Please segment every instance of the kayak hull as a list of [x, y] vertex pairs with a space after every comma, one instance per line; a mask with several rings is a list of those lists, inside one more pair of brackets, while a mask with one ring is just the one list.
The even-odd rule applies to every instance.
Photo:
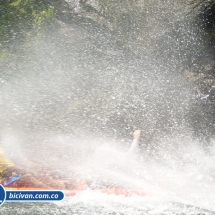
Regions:
[[[128, 197], [133, 195], [144, 196], [149, 195], [144, 192], [144, 191], [137, 189], [129, 189], [120, 187], [116, 187], [98, 188], [92, 188], [89, 186], [88, 185], [87, 181], [83, 180], [80, 180], [76, 181], [67, 189], [62, 190], [66, 196], [73, 196], [80, 192], [85, 190], [89, 190], [93, 192], [97, 192], [104, 193], [108, 195], [122, 195]], [[10, 186], [4, 187], [6, 191], [7, 190], [31, 190], [35, 191], [38, 190], [60, 190], [58, 189], [45, 189], [41, 187], [32, 187], [26, 184], [26, 186], [21, 186], [23, 187], [16, 186], [16, 183], [12, 184], [8, 185]], [[68, 182], [70, 181], [64, 180], [58, 180], [58, 183], [63, 183]]]
[[[115, 188], [104, 188], [100, 189], [89, 189], [93, 192], [98, 192], [103, 193], [109, 195], [121, 195], [127, 197], [129, 197], [135, 195], [142, 196], [146, 196], [147, 194], [143, 191], [133, 189]], [[24, 190], [24, 191], [29, 190], [34, 190], [32, 191], [41, 190], [51, 190], [49, 189], [37, 188], [29, 187], [25, 188], [27, 187], [5, 187], [5, 190]], [[88, 189], [82, 189], [74, 188], [76, 189], [66, 190], [62, 190], [67, 197], [76, 195], [78, 193], [82, 191], [86, 190]]]

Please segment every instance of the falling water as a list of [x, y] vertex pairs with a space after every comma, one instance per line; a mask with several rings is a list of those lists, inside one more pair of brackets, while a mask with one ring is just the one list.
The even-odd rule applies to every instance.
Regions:
[[[209, 152], [205, 144], [205, 136], [208, 136], [206, 119], [196, 126], [195, 121], [202, 112], [197, 108], [199, 100], [203, 95], [198, 91], [197, 86], [188, 80], [193, 69], [200, 70], [211, 60], [204, 39], [205, 35], [198, 25], [194, 14], [190, 13], [190, 5], [183, 1], [179, 2], [163, 1], [142, 1], [141, 7], [145, 12], [141, 29], [136, 29], [131, 21], [131, 32], [125, 36], [121, 32], [105, 26], [99, 26], [91, 20], [77, 20], [73, 22], [58, 20], [49, 28], [38, 31], [36, 35], [30, 35], [26, 43], [18, 46], [15, 41], [11, 45], [16, 52], [11, 61], [3, 65], [4, 70], [0, 77], [1, 142], [10, 157], [20, 165], [24, 165], [19, 158], [23, 156], [48, 168], [59, 172], [71, 178], [88, 179], [96, 186], [103, 184], [132, 188], [143, 189], [148, 195], [144, 197], [134, 196], [129, 197], [109, 195], [88, 189], [58, 204], [20, 203], [5, 203], [1, 210], [6, 214], [26, 214], [30, 211], [34, 214], [170, 214], [215, 214], [214, 197], [214, 169], [215, 147], [212, 137]], [[132, 155], [126, 153], [132, 140], [132, 132], [136, 129], [142, 129], [139, 153]], [[70, 1], [70, 7], [80, 14], [79, 1]]]

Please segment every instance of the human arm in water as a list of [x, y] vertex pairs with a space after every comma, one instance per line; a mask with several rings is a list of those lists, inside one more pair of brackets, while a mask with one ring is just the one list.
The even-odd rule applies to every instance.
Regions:
[[139, 140], [141, 132], [141, 130], [135, 130], [133, 134], [133, 140], [130, 147], [128, 151], [131, 152], [132, 152], [138, 148], [139, 144]]

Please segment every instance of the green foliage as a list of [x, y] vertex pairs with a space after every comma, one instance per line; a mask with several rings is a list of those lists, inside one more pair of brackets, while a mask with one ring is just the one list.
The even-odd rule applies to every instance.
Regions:
[[49, 1], [41, 0], [1, 0], [0, 17], [0, 43], [5, 43], [9, 41], [18, 37], [22, 37], [26, 32], [30, 31], [33, 27], [44, 24], [48, 22], [55, 16], [56, 12], [54, 7], [47, 3]]
[[44, 10], [43, 11], [38, 13], [34, 11], [32, 13], [34, 20], [33, 18], [33, 23], [37, 25], [40, 25], [50, 20], [55, 16], [56, 12], [53, 8], [49, 8]]

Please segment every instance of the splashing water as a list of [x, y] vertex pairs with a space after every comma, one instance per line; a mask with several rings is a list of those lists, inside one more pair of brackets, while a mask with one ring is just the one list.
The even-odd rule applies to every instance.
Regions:
[[[144, 190], [148, 194], [142, 197], [135, 195], [128, 197], [120, 195], [110, 195], [89, 189], [82, 191], [75, 196], [57, 204], [18, 204], [6, 203], [1, 207], [4, 214], [10, 213], [25, 214], [31, 210], [33, 214], [139, 214], [214, 214], [215, 209], [214, 202], [215, 184], [214, 173], [215, 143], [211, 137], [210, 151], [206, 151], [202, 140], [194, 137], [195, 131], [190, 122], [198, 110], [192, 111], [193, 104], [197, 99], [195, 86], [186, 82], [187, 74], [184, 69], [189, 70], [192, 66], [200, 69], [202, 65], [195, 64], [203, 57], [205, 48], [200, 30], [194, 24], [193, 17], [184, 18], [187, 11], [187, 5], [160, 1], [156, 4], [146, 1], [143, 6], [149, 14], [135, 41], [134, 36], [119, 41], [119, 37], [114, 37], [110, 31], [99, 28], [90, 22], [82, 23], [64, 23], [58, 20], [56, 28], [43, 30], [39, 35], [30, 38], [24, 50], [19, 50], [20, 56], [9, 63], [1, 75], [0, 99], [1, 121], [1, 143], [11, 158], [18, 164], [25, 167], [19, 158], [23, 156], [46, 167], [62, 173], [70, 178], [87, 179], [96, 187], [104, 185]], [[139, 153], [132, 155], [127, 153], [131, 139], [133, 130], [138, 128], [142, 129], [142, 136]], [[79, 8], [78, 1], [74, 1]]]

